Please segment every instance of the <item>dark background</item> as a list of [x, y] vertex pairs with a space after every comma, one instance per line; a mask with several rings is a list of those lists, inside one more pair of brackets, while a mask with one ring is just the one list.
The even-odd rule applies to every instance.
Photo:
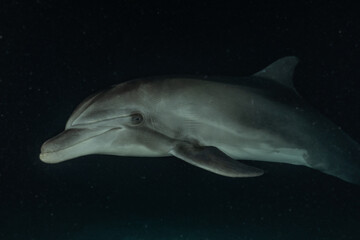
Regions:
[[0, 167], [0, 239], [248, 239], [360, 239], [360, 187], [307, 168], [283, 164], [253, 163], [267, 171], [263, 177], [248, 179], [233, 179], [221, 177], [189, 165], [175, 158], [124, 158], [108, 156], [89, 156], [55, 165], [46, 165], [37, 158], [42, 142], [60, 132], [75, 106], [88, 95], [111, 85], [138, 77], [173, 74], [246, 76], [255, 72], [283, 56], [294, 55], [301, 59], [294, 80], [299, 93], [312, 105], [343, 128], [355, 140], [360, 141], [359, 109], [360, 75], [360, 33], [359, 8], [355, 1], [269, 1], [264, 2], [248, 1], [114, 1], [110, 3], [91, 1], [29, 1], [0, 1], [0, 118], [1, 124]]

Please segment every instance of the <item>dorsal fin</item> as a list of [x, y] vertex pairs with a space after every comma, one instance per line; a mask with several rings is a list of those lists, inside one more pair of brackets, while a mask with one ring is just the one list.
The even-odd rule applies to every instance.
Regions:
[[293, 56], [288, 56], [280, 59], [274, 62], [262, 70], [254, 74], [253, 76], [271, 79], [295, 91], [296, 91], [293, 84], [293, 80], [292, 80], [295, 67], [299, 61], [297, 57]]

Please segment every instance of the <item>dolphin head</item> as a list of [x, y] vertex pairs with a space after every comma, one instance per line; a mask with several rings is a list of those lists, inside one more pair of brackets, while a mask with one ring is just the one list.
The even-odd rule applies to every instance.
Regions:
[[46, 141], [41, 148], [40, 158], [43, 162], [50, 163], [56, 163], [82, 156], [92, 154], [109, 154], [123, 156], [153, 156], [157, 154], [145, 144], [152, 141], [148, 136], [151, 132], [151, 120], [150, 111], [152, 107], [147, 94], [142, 88], [140, 83], [136, 81], [131, 81], [116, 86], [109, 90], [101, 92], [90, 97], [82, 102], [73, 112], [66, 124], [65, 130], [58, 135]]

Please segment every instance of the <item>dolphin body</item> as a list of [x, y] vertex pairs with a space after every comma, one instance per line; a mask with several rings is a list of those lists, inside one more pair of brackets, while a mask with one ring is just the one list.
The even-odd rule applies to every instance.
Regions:
[[299, 59], [290, 56], [279, 59], [261, 71], [249, 77], [235, 78], [236, 85], [202, 79], [183, 77], [167, 77], [140, 79], [125, 82], [89, 97], [80, 104], [71, 115], [63, 132], [45, 142], [41, 148], [40, 160], [47, 163], [56, 163], [81, 156], [92, 154], [106, 154], [122, 156], [138, 156], [149, 157], [174, 156], [194, 165], [220, 175], [231, 177], [253, 177], [263, 175], [263, 170], [246, 165], [236, 160], [255, 160], [286, 163], [310, 167], [352, 183], [360, 184], [360, 146], [332, 123], [306, 104], [296, 92], [292, 82], [293, 71]]

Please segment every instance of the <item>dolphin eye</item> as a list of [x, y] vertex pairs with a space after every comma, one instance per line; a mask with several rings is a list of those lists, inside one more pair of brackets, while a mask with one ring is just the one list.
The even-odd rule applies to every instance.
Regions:
[[143, 120], [143, 116], [141, 114], [137, 113], [135, 114], [133, 114], [131, 118], [131, 123], [135, 125], [136, 125], [140, 124]]

